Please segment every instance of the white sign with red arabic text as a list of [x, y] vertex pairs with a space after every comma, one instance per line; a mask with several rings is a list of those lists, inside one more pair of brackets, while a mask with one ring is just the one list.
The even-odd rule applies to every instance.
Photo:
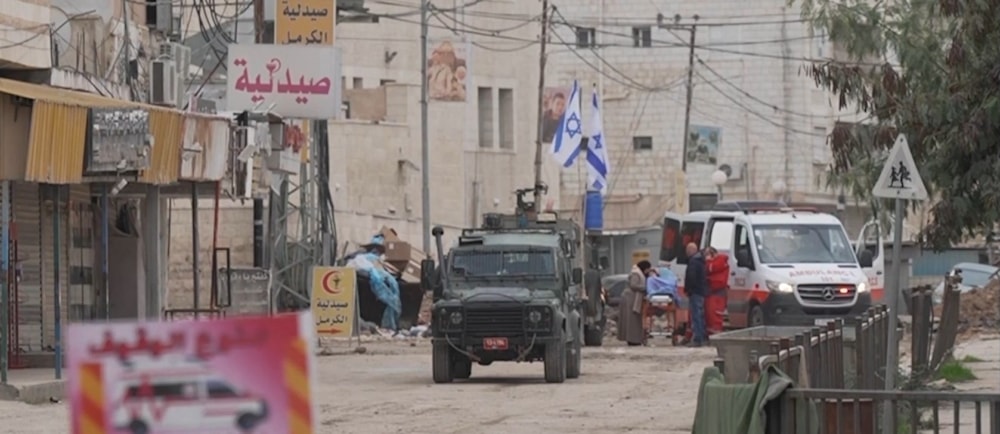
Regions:
[[338, 118], [342, 102], [341, 95], [342, 60], [339, 48], [319, 45], [275, 45], [241, 44], [229, 46], [227, 80], [227, 109], [231, 111], [253, 110], [261, 112], [267, 110], [285, 118], [318, 119]]

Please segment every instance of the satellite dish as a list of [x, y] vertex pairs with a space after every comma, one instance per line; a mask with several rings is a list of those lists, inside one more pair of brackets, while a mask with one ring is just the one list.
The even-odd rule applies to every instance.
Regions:
[[732, 167], [728, 164], [723, 164], [718, 167], [718, 171], [719, 170], [725, 173], [727, 177], [731, 177], [733, 173]]

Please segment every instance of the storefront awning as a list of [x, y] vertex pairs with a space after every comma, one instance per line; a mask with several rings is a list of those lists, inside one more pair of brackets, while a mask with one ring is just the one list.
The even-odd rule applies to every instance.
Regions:
[[83, 182], [83, 165], [88, 124], [87, 116], [88, 108], [138, 107], [148, 109], [150, 114], [150, 129], [154, 142], [149, 168], [141, 173], [140, 182], [163, 185], [177, 182], [180, 172], [181, 152], [185, 119], [184, 113], [178, 110], [109, 98], [89, 93], [0, 78], [0, 92], [32, 100], [30, 130], [28, 134], [24, 181], [57, 184], [74, 184]]

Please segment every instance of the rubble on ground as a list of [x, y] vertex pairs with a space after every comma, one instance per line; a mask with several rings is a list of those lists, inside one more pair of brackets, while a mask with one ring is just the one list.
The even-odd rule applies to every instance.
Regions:
[[972, 290], [961, 294], [958, 329], [959, 333], [987, 331], [1000, 331], [1000, 291], [990, 285], [985, 288]]

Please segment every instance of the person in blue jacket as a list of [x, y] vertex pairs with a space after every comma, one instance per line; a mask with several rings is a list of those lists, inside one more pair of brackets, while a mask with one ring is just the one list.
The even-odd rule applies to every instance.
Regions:
[[686, 247], [686, 252], [688, 259], [684, 282], [684, 291], [690, 303], [688, 303], [692, 330], [692, 341], [688, 346], [700, 347], [707, 343], [707, 336], [705, 318], [705, 298], [708, 288], [706, 259], [699, 250], [697, 244], [689, 243]]

